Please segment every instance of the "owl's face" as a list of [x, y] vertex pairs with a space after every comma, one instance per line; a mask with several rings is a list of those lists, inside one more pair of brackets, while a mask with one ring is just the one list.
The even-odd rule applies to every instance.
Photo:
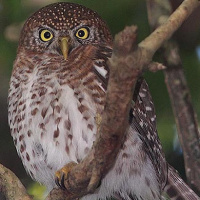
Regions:
[[82, 45], [105, 43], [106, 44], [110, 44], [112, 40], [111, 35], [104, 21], [99, 17], [97, 13], [89, 9], [79, 5], [70, 3], [64, 3], [60, 3], [52, 4], [41, 9], [32, 15], [26, 22], [21, 33], [20, 42], [18, 50], [23, 50], [21, 49], [29, 50], [40, 53], [62, 54], [66, 60], [71, 52], [78, 47]]

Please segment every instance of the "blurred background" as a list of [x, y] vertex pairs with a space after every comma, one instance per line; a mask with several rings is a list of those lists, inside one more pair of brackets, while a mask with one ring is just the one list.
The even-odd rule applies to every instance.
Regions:
[[[26, 173], [16, 152], [9, 130], [7, 120], [7, 96], [9, 83], [9, 79], [11, 74], [13, 62], [15, 58], [18, 40], [21, 28], [24, 22], [33, 12], [46, 5], [51, 3], [58, 2], [55, 0], [0, 0], [0, 114], [0, 132], [1, 136], [0, 141], [0, 163], [12, 170], [20, 179], [28, 189], [30, 193], [35, 195], [37, 200], [41, 198], [41, 194], [45, 190], [37, 184], [33, 183]], [[157, 117], [157, 127], [167, 159], [184, 177], [184, 167], [181, 149], [179, 145], [177, 135], [175, 123], [168, 95], [164, 80], [163, 72], [152, 73], [147, 71], [144, 76], [145, 76], [149, 85], [152, 94], [156, 109]], [[150, 32], [147, 19], [147, 15], [145, 1], [137, 0], [103, 0], [99, 1], [95, 0], [71, 0], [70, 2], [78, 3], [97, 11], [107, 23], [113, 35], [114, 35], [128, 25], [134, 24], [138, 26], [138, 43], [147, 36], [148, 36]], [[181, 56], [184, 67], [186, 78], [191, 92], [193, 104], [198, 116], [200, 116], [200, 31], [200, 9], [198, 9], [184, 24], [175, 35], [180, 47]], [[173, 9], [175, 9], [182, 1], [180, 0], [171, 0]], [[154, 61], [159, 61], [159, 52], [155, 57]]]

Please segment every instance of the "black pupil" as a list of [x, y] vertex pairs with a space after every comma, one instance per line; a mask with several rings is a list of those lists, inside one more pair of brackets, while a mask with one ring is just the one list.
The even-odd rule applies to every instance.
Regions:
[[45, 38], [48, 39], [52, 36], [51, 35], [50, 32], [45, 32], [44, 35]]
[[78, 33], [79, 38], [80, 37], [84, 37], [85, 33], [83, 30], [80, 30]]

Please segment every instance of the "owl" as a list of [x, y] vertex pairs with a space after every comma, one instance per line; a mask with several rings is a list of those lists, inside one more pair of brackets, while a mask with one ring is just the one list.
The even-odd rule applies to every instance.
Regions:
[[[65, 165], [71, 163], [79, 163], [88, 153], [96, 139], [98, 126], [97, 119], [103, 113], [109, 73], [107, 62], [112, 53], [112, 37], [107, 26], [97, 13], [83, 6], [71, 3], [56, 3], [47, 6], [34, 13], [25, 23], [20, 36], [19, 44], [10, 82], [8, 102], [8, 117], [12, 137], [18, 153], [28, 174], [35, 180], [44, 185], [50, 190], [56, 187], [55, 174]], [[101, 184], [94, 194], [89, 194], [80, 199], [85, 200], [105, 200], [111, 198], [125, 200], [135, 199], [140, 200], [160, 200], [163, 191], [166, 187], [169, 194], [171, 190], [168, 178], [168, 168], [156, 130], [156, 119], [154, 107], [148, 86], [144, 79], [140, 78], [137, 83], [133, 98], [133, 102], [130, 113], [126, 139], [116, 159], [114, 166], [102, 180]], [[179, 197], [177, 193], [171, 192], [174, 199], [185, 199]]]

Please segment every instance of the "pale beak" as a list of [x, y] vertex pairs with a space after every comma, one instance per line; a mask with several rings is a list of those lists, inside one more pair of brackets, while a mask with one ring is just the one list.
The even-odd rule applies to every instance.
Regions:
[[70, 46], [69, 41], [70, 41], [70, 37], [65, 36], [67, 37], [62, 37], [60, 40], [60, 47], [65, 60], [67, 60]]

